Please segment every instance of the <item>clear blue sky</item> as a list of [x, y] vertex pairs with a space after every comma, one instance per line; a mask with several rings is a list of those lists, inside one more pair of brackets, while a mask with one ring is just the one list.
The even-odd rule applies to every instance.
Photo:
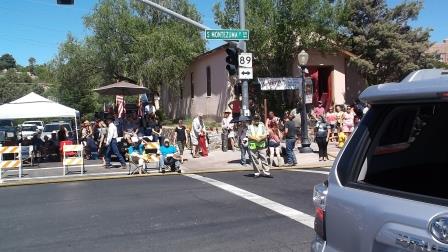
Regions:
[[[85, 15], [91, 12], [97, 0], [75, 0], [75, 6], [66, 6], [56, 5], [56, 0], [1, 0], [0, 15], [0, 22], [2, 26], [0, 30], [0, 55], [7, 53], [12, 54], [18, 63], [24, 66], [28, 65], [28, 58], [32, 57], [36, 58], [39, 64], [47, 62], [57, 53], [58, 45], [65, 40], [67, 32], [70, 32], [78, 38], [82, 38], [90, 33], [84, 28], [82, 18]], [[415, 26], [420, 26], [432, 28], [431, 40], [434, 42], [439, 42], [443, 39], [448, 37], [448, 15], [446, 15], [448, 8], [448, 1], [444, 0], [425, 0], [423, 9], [418, 20], [412, 23]], [[212, 8], [213, 4], [220, 0], [189, 0], [196, 5], [203, 16], [203, 20], [206, 25], [212, 28], [218, 28], [213, 19]], [[213, 48], [222, 43], [218, 41], [207, 44], [209, 48]], [[388, 0], [388, 3], [393, 6], [403, 0]]]

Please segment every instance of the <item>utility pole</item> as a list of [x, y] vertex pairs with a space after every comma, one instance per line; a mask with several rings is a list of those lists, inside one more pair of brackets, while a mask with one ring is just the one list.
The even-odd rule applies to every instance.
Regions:
[[[190, 24], [195, 26], [202, 30], [210, 30], [210, 28], [191, 19], [175, 12], [149, 0], [137, 0], [151, 6], [161, 11]], [[248, 85], [248, 81], [244, 79], [242, 86], [242, 115], [250, 116], [249, 103]], [[239, 0], [240, 29], [245, 30], [245, 0]], [[243, 52], [246, 52], [246, 40], [240, 40], [239, 47]]]
[[[247, 80], [244, 80], [242, 86], [242, 112], [241, 114], [245, 116], [250, 116], [249, 103], [248, 82]], [[244, 30], [245, 28], [245, 0], [240, 0], [239, 3], [240, 26], [240, 29]], [[246, 52], [246, 41], [241, 39], [239, 48], [244, 52]]]

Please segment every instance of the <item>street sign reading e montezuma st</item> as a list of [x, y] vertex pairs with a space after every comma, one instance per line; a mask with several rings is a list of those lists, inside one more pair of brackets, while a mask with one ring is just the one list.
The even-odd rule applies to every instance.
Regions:
[[222, 29], [218, 30], [206, 30], [205, 32], [205, 36], [207, 40], [249, 40], [249, 30], [233, 29]]

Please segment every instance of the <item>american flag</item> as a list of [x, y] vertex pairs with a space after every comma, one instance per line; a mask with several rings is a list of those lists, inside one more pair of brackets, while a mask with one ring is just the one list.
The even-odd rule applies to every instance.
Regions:
[[118, 118], [123, 118], [126, 113], [125, 104], [124, 96], [121, 96], [117, 95], [116, 98], [116, 105], [118, 109]]

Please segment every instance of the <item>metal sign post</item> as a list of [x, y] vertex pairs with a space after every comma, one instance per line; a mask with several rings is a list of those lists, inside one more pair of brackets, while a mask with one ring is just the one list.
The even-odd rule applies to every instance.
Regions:
[[[242, 109], [241, 114], [245, 116], [250, 116], [249, 103], [248, 81], [244, 79], [242, 86]], [[239, 4], [240, 24], [240, 29], [244, 30], [245, 28], [245, 0], [239, 0]], [[246, 41], [242, 40], [244, 41], [240, 41], [240, 47], [244, 53], [245, 51], [246, 53]]]

